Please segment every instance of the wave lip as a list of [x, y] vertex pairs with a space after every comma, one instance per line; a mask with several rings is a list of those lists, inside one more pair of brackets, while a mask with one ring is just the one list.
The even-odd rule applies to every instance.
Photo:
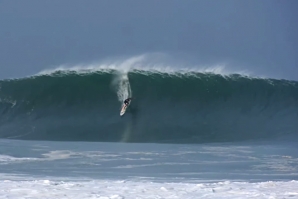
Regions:
[[35, 75], [50, 75], [60, 73], [71, 73], [84, 74], [100, 72], [101, 73], [110, 73], [113, 71], [117, 71], [126, 74], [130, 72], [146, 74], [158, 73], [163, 74], [177, 74], [177, 75], [193, 73], [210, 73], [222, 75], [228, 75], [237, 73], [242, 75], [249, 76], [251, 73], [245, 70], [238, 71], [232, 70], [227, 68], [226, 64], [200, 65], [192, 65], [179, 61], [174, 62], [172, 61], [168, 62], [169, 58], [165, 55], [161, 53], [155, 53], [151, 54], [146, 54], [116, 61], [115, 60], [109, 61], [104, 61], [99, 63], [85, 64], [80, 64], [73, 66], [66, 65], [62, 65], [53, 69], [48, 69], [42, 71]]
[[[190, 70], [181, 71], [173, 69], [165, 71], [160, 70], [131, 68], [127, 71], [116, 70], [112, 68], [105, 67], [105, 69], [69, 69], [49, 71], [27, 78], [0, 81], [1, 86], [0, 95], [0, 137], [5, 138], [47, 140], [105, 141], [123, 142], [194, 143], [239, 141], [259, 139], [267, 139], [290, 136], [297, 139], [298, 119], [298, 83], [293, 81], [258, 78], [253, 78], [237, 74], [219, 74], [211, 72], [201, 72]], [[134, 99], [126, 114], [121, 118], [119, 113], [122, 101], [131, 95]]]

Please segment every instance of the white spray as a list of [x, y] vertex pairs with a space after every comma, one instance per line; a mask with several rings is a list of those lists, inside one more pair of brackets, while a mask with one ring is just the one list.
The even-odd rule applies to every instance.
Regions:
[[123, 103], [124, 100], [130, 97], [132, 97], [132, 93], [129, 80], [127, 73], [118, 73], [115, 78], [113, 82], [113, 84], [116, 89], [117, 94], [119, 102]]

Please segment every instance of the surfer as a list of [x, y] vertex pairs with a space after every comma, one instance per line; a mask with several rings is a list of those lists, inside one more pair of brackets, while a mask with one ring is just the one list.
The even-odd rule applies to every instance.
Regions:
[[124, 103], [127, 107], [130, 103], [132, 98], [128, 98], [124, 100]]
[[120, 116], [124, 115], [125, 112], [127, 108], [131, 102], [132, 98], [128, 98], [124, 100], [124, 103], [122, 107], [120, 112]]

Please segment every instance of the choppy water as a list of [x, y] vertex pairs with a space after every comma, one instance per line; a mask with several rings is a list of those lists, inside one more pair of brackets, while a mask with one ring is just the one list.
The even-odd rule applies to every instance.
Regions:
[[1, 198], [23, 198], [27, 197], [34, 198], [46, 197], [67, 198], [141, 198], [197, 198], [199, 193], [202, 198], [294, 198], [298, 196], [297, 188], [298, 184], [298, 150], [295, 143], [256, 143], [198, 144], [194, 145], [188, 144], [148, 144], [85, 142], [61, 142], [0, 140], [0, 164], [1, 172], [0, 176]]

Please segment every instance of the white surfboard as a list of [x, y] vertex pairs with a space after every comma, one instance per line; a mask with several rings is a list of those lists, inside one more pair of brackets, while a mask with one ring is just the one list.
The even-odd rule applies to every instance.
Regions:
[[124, 115], [128, 106], [127, 107], [124, 103], [123, 105], [120, 112], [120, 116]]

